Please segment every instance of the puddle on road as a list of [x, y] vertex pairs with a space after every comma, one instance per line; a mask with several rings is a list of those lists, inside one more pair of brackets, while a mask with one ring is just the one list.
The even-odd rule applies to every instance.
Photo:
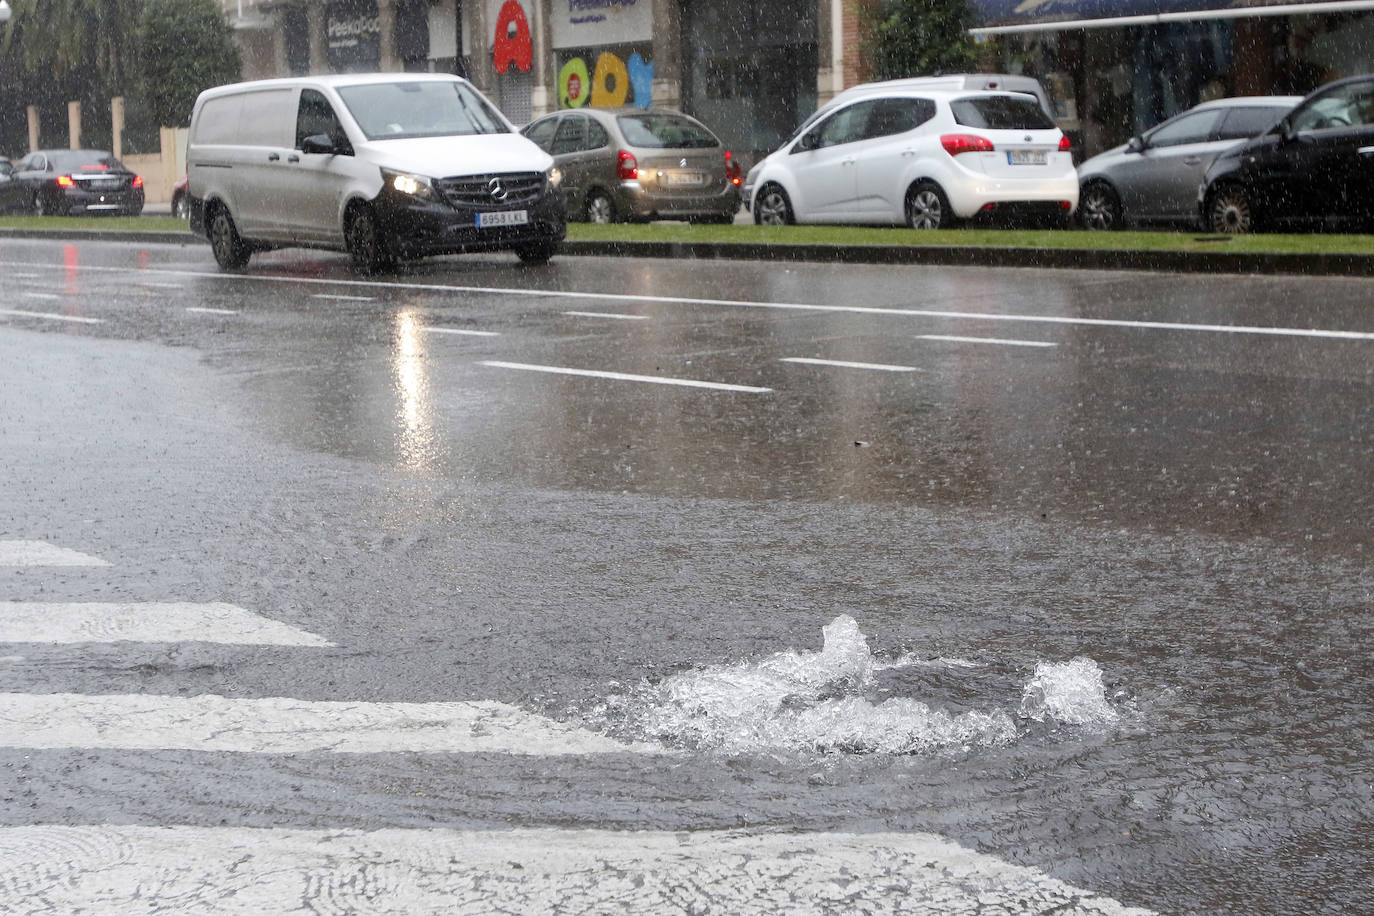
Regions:
[[1079, 657], [1064, 663], [1041, 662], [1017, 694], [1009, 690], [1004, 697], [989, 696], [984, 689], [971, 708], [949, 710], [913, 696], [877, 696], [892, 692], [893, 675], [908, 669], [941, 669], [966, 679], [981, 666], [957, 659], [925, 660], [910, 655], [888, 663], [874, 657], [855, 619], [843, 614], [823, 628], [824, 645], [820, 651], [784, 651], [756, 661], [725, 664], [679, 673], [608, 699], [594, 714], [600, 725], [681, 748], [712, 750], [732, 755], [777, 751], [859, 754], [921, 754], [1010, 745], [1031, 731], [1043, 732], [1046, 727], [1109, 728], [1121, 715], [1107, 698], [1101, 668], [1090, 658]]

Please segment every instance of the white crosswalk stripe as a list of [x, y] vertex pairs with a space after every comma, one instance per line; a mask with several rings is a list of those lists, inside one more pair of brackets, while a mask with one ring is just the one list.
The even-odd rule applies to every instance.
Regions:
[[160, 642], [202, 641], [228, 645], [264, 645], [330, 647], [331, 643], [317, 636], [226, 603], [90, 603], [0, 602], [0, 641], [62, 644], [123, 641]]
[[330, 913], [348, 914], [513, 913], [671, 913], [788, 914], [837, 913], [902, 914], [1053, 913], [1069, 916], [1148, 916], [1148, 912], [1073, 887], [1028, 868], [1011, 865], [927, 834], [772, 833], [569, 830], [388, 830], [368, 831], [113, 826], [0, 828], [0, 888], [12, 889], [15, 914], [195, 913], [199, 914]]
[[108, 562], [70, 549], [58, 547], [39, 540], [0, 540], [0, 566], [110, 566]]

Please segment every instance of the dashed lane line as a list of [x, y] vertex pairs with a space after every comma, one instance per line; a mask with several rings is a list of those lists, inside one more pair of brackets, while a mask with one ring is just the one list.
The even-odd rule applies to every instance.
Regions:
[[873, 363], [800, 357], [780, 358], [781, 362], [876, 371], [897, 372], [918, 372], [922, 370], [912, 366]]
[[228, 645], [261, 645], [307, 647], [333, 647], [331, 642], [312, 634], [228, 603], [90, 603], [0, 602], [0, 642], [50, 644], [72, 644], [123, 641], [167, 643], [197, 641]]
[[649, 316], [621, 313], [613, 313], [586, 311], [568, 310], [561, 313], [566, 316], [616, 320], [622, 320], [637, 321], [650, 320]]
[[615, 372], [499, 361], [480, 361], [480, 365], [516, 370], [604, 379], [689, 387], [748, 393], [771, 393], [771, 388], [750, 386], [668, 377], [640, 375]]
[[[154, 274], [201, 278], [213, 278], [231, 282], [289, 283], [384, 290], [401, 290], [614, 302], [652, 303], [871, 315], [901, 317], [919, 317], [992, 322], [1037, 323], [1066, 326], [1105, 327], [1127, 329], [1217, 333], [1345, 340], [1374, 341], [1374, 331], [1355, 331], [1315, 328], [1298, 328], [1092, 318], [1070, 316], [1013, 314], [874, 306], [813, 304], [598, 292], [391, 282], [250, 274], [229, 274], [209, 271], [81, 265], [78, 270], [120, 273]], [[11, 262], [13, 266], [54, 269], [65, 269], [38, 262]]]
[[429, 333], [448, 335], [490, 337], [500, 336], [499, 332], [470, 329], [444, 328], [438, 327], [426, 326], [422, 330]]
[[71, 549], [64, 548], [39, 540], [6, 539], [0, 541], [0, 566], [110, 566], [108, 562]]
[[13, 914], [210, 913], [229, 916], [265, 914], [368, 913], [444, 914], [486, 912], [529, 913], [729, 913], [738, 916], [841, 913], [914, 914], [1056, 913], [1065, 916], [1152, 916], [1150, 912], [925, 833], [885, 833], [506, 829], [484, 830], [416, 829], [350, 830], [175, 826], [101, 825], [97, 826], [20, 826], [0, 829], [0, 907]]
[[[59, 321], [87, 324], [98, 324], [105, 323], [102, 319], [60, 314], [11, 309], [0, 309], [0, 316], [7, 316]], [[27, 294], [31, 296], [38, 296], [41, 294]], [[49, 298], [61, 298], [54, 295]]]
[[351, 753], [413, 752], [418, 753], [498, 753], [532, 756], [669, 753], [658, 745], [625, 743], [495, 701], [395, 702], [309, 701], [278, 697], [242, 699], [210, 695], [197, 696], [42, 694], [0, 693], [0, 748], [67, 749], [167, 750], [283, 754], [314, 752]]
[[238, 315], [239, 311], [235, 310], [205, 307], [186, 307], [185, 311], [189, 313], [229, 316]]
[[1050, 348], [1057, 347], [1057, 343], [1053, 342], [1016, 339], [978, 337], [972, 336], [940, 335], [917, 335], [916, 339], [936, 341], [986, 344], [995, 345], [1041, 348]]

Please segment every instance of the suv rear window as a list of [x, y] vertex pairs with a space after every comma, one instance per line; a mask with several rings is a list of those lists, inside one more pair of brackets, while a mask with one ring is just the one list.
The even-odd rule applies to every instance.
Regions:
[[644, 148], [688, 148], [695, 149], [710, 148], [717, 145], [717, 140], [709, 131], [694, 122], [670, 115], [656, 114], [621, 115], [617, 120], [627, 142], [631, 145]]
[[1036, 130], [1053, 129], [1055, 125], [1033, 97], [999, 96], [955, 99], [949, 104], [957, 124], [969, 127], [996, 130]]

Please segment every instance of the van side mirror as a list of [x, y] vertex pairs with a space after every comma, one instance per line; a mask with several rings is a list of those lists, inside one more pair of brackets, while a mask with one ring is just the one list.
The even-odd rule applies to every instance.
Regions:
[[798, 152], [812, 151], [818, 148], [819, 144], [819, 140], [817, 132], [813, 130], [806, 133], [799, 139], [793, 151]]
[[1130, 138], [1127, 145], [1128, 151], [1134, 153], [1142, 153], [1146, 147], [1146, 143], [1143, 137], [1139, 135], [1135, 135]]
[[301, 151], [308, 154], [332, 154], [338, 152], [338, 148], [331, 137], [327, 134], [318, 134], [308, 136], [302, 140]]

